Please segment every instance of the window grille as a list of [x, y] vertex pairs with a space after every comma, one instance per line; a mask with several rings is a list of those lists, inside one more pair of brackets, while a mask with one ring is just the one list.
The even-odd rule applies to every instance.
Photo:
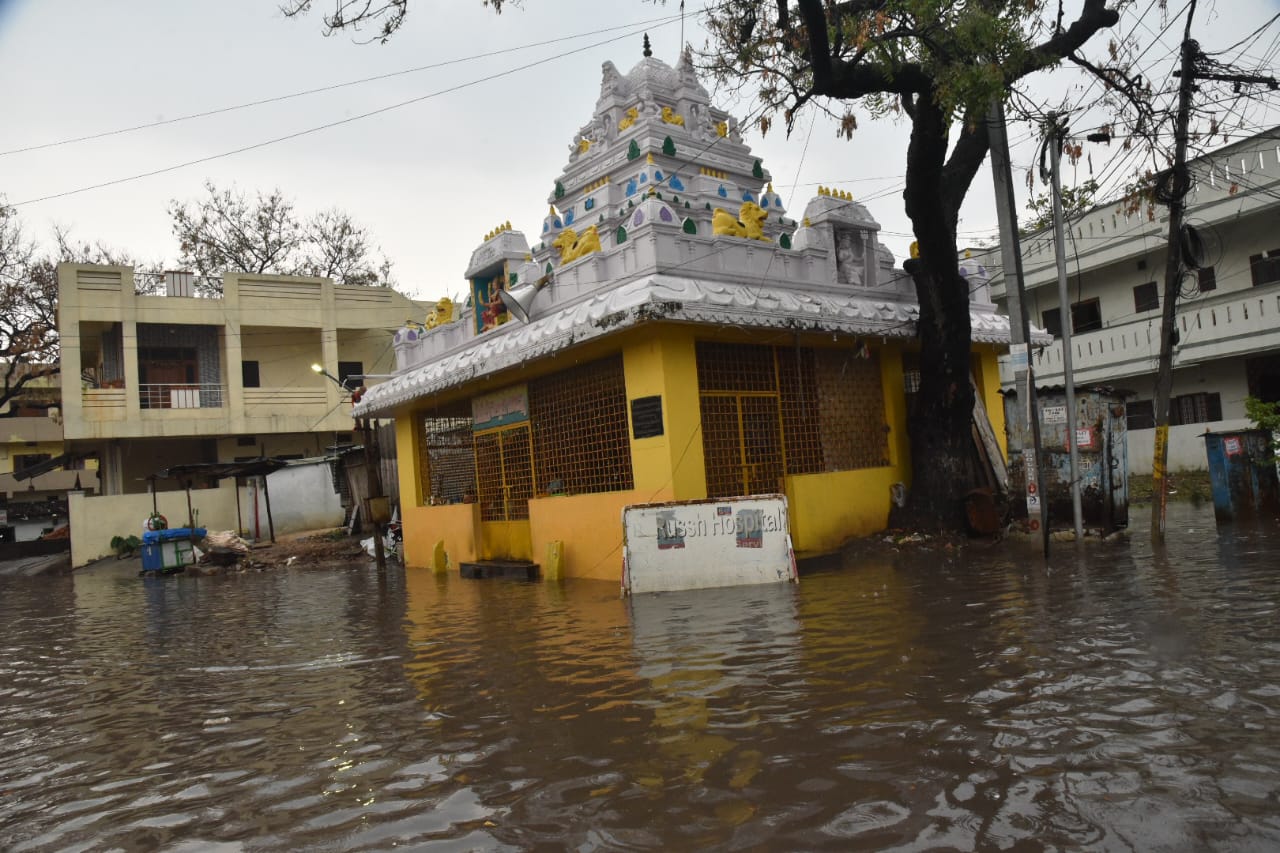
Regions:
[[626, 388], [621, 354], [567, 369], [528, 383], [529, 414], [532, 427], [537, 494], [582, 494], [629, 490], [635, 488], [628, 428]]
[[475, 495], [476, 479], [471, 417], [456, 416], [422, 416], [419, 435], [422, 442], [420, 460], [424, 468], [422, 480], [427, 486], [427, 500], [433, 504], [459, 503]]

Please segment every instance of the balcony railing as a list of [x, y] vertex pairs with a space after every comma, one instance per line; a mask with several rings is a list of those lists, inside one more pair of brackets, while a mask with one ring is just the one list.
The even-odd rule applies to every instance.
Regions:
[[[1280, 344], [1280, 285], [1267, 285], [1246, 290], [1229, 291], [1182, 303], [1175, 316], [1179, 337], [1174, 364], [1192, 363], [1216, 357], [1237, 355]], [[1148, 373], [1156, 370], [1160, 348], [1160, 315], [1154, 311], [1141, 320], [1114, 324], [1100, 330], [1072, 335], [1072, 367], [1077, 382], [1095, 382]], [[1063, 373], [1062, 343], [1060, 339], [1040, 352], [1035, 362], [1037, 381], [1052, 381]], [[1014, 377], [1005, 357], [1001, 362], [1001, 379], [1004, 384], [1012, 383]]]
[[221, 384], [211, 383], [145, 383], [139, 385], [140, 409], [184, 409], [219, 408], [223, 406], [224, 392]]

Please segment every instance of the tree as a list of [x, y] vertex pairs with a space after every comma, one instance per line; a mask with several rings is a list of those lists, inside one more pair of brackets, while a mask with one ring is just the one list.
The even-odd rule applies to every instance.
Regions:
[[[1095, 179], [1091, 178], [1074, 187], [1062, 186], [1061, 201], [1064, 218], [1068, 221], [1075, 217], [1088, 211], [1094, 207], [1099, 185]], [[1024, 236], [1049, 227], [1053, 224], [1053, 206], [1051, 193], [1047, 192], [1033, 196], [1027, 201], [1027, 209], [1030, 216], [1028, 220], [1020, 224], [1020, 230]]]
[[27, 236], [14, 210], [0, 201], [0, 408], [21, 394], [23, 387], [38, 378], [56, 374], [58, 370], [56, 315], [57, 282], [55, 266], [39, 258], [35, 244]]
[[790, 130], [800, 109], [813, 102], [842, 104], [840, 131], [850, 138], [856, 129], [855, 102], [876, 117], [905, 117], [911, 128], [906, 158], [905, 203], [920, 255], [904, 262], [920, 303], [921, 384], [909, 422], [914, 484], [902, 523], [957, 528], [963, 523], [961, 494], [973, 482], [971, 420], [974, 399], [970, 379], [971, 332], [968, 285], [959, 273], [957, 227], [961, 205], [988, 149], [987, 116], [993, 99], [1006, 97], [1023, 78], [1073, 57], [1090, 38], [1119, 21], [1117, 11], [1104, 0], [1082, 0], [1078, 17], [1064, 28], [1062, 2], [1055, 7], [1044, 0], [872, 0], [769, 2], [762, 0], [719, 0], [707, 9], [712, 42], [707, 57], [718, 77], [726, 83], [755, 82], [766, 109], [759, 123], [767, 131], [770, 113], [781, 111]]
[[136, 261], [128, 253], [112, 248], [101, 242], [76, 242], [65, 228], [54, 227], [54, 245], [51, 251], [43, 251], [27, 236], [14, 210], [0, 202], [0, 408], [21, 395], [25, 386], [38, 379], [56, 375], [60, 372], [59, 345], [57, 330], [58, 264], [64, 262], [136, 266]]
[[211, 182], [205, 182], [206, 197], [190, 202], [171, 201], [168, 209], [172, 219], [172, 229], [179, 242], [179, 263], [200, 275], [198, 286], [208, 292], [220, 292], [220, 273], [230, 271], [264, 274], [328, 276], [346, 284], [390, 286], [390, 264], [385, 258], [375, 259], [368, 232], [338, 209], [325, 210], [304, 222], [299, 220], [292, 202], [278, 189], [250, 197], [236, 189], [221, 189]]

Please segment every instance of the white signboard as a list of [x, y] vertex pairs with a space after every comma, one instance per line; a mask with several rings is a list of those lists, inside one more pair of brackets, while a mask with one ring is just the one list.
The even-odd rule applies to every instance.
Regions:
[[1043, 422], [1046, 424], [1066, 424], [1066, 406], [1046, 406], [1043, 410]]
[[636, 505], [623, 509], [624, 547], [623, 594], [797, 581], [796, 567], [790, 539], [787, 503], [784, 495], [762, 495], [703, 501]]

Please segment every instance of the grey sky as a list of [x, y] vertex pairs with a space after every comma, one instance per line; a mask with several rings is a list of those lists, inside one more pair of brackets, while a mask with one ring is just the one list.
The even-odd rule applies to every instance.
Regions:
[[[454, 59], [477, 59], [291, 100], [87, 142], [0, 156], [0, 193], [17, 203], [227, 152], [472, 82], [534, 61], [561, 56], [545, 64], [316, 133], [118, 185], [20, 206], [21, 217], [38, 237], [60, 222], [81, 239], [103, 241], [155, 262], [172, 264], [177, 249], [164, 208], [170, 199], [196, 197], [205, 179], [250, 190], [281, 188], [304, 213], [337, 205], [365, 225], [392, 261], [402, 290], [423, 298], [462, 292], [466, 260], [487, 231], [508, 220], [535, 241], [552, 183], [565, 163], [574, 132], [589, 119], [599, 90], [601, 62], [610, 58], [625, 74], [641, 57], [641, 32], [649, 32], [656, 56], [674, 65], [680, 47], [680, 23], [653, 20], [678, 16], [678, 3], [533, 0], [496, 16], [477, 0], [413, 0], [405, 27], [387, 46], [355, 44], [347, 34], [323, 39], [319, 16], [285, 20], [271, 0], [223, 0], [201, 3], [166, 0], [0, 0], [0, 89], [5, 99], [0, 151], [120, 128]], [[811, 112], [802, 117], [789, 141], [780, 130], [746, 134], [794, 216], [820, 184], [838, 187], [865, 201], [884, 229], [882, 239], [901, 259], [911, 238], [900, 195], [907, 127], [861, 115], [853, 141], [836, 140], [833, 122]], [[1226, 48], [1280, 11], [1280, 0], [1202, 0], [1196, 32], [1205, 50]], [[996, 225], [986, 170], [975, 181], [961, 226], [961, 244], [992, 234]], [[1150, 0], [1128, 6], [1118, 30], [1147, 44], [1168, 20]], [[1177, 21], [1141, 63], [1162, 88], [1169, 85], [1181, 24]], [[1067, 89], [1075, 73], [1066, 70], [1060, 80], [1039, 82], [1038, 92], [1078, 104], [1096, 99], [1098, 90]], [[1246, 62], [1275, 66], [1278, 25], [1271, 26], [1250, 48]], [[1245, 121], [1252, 128], [1275, 124], [1278, 99], [1269, 94], [1266, 108], [1251, 107]], [[1033, 158], [1032, 133], [1014, 127], [1015, 163], [1025, 169]], [[690, 1], [684, 37], [698, 47], [703, 41]], [[752, 108], [712, 89], [718, 103], [743, 118]], [[572, 39], [507, 54], [496, 51], [577, 35]], [[1109, 151], [1094, 147], [1093, 169], [1101, 173]], [[1080, 115], [1073, 127], [1095, 126], [1101, 118]], [[634, 28], [583, 34], [634, 23]], [[1169, 17], [1183, 7], [1171, 1]], [[1087, 162], [1075, 174], [1087, 178]]]

